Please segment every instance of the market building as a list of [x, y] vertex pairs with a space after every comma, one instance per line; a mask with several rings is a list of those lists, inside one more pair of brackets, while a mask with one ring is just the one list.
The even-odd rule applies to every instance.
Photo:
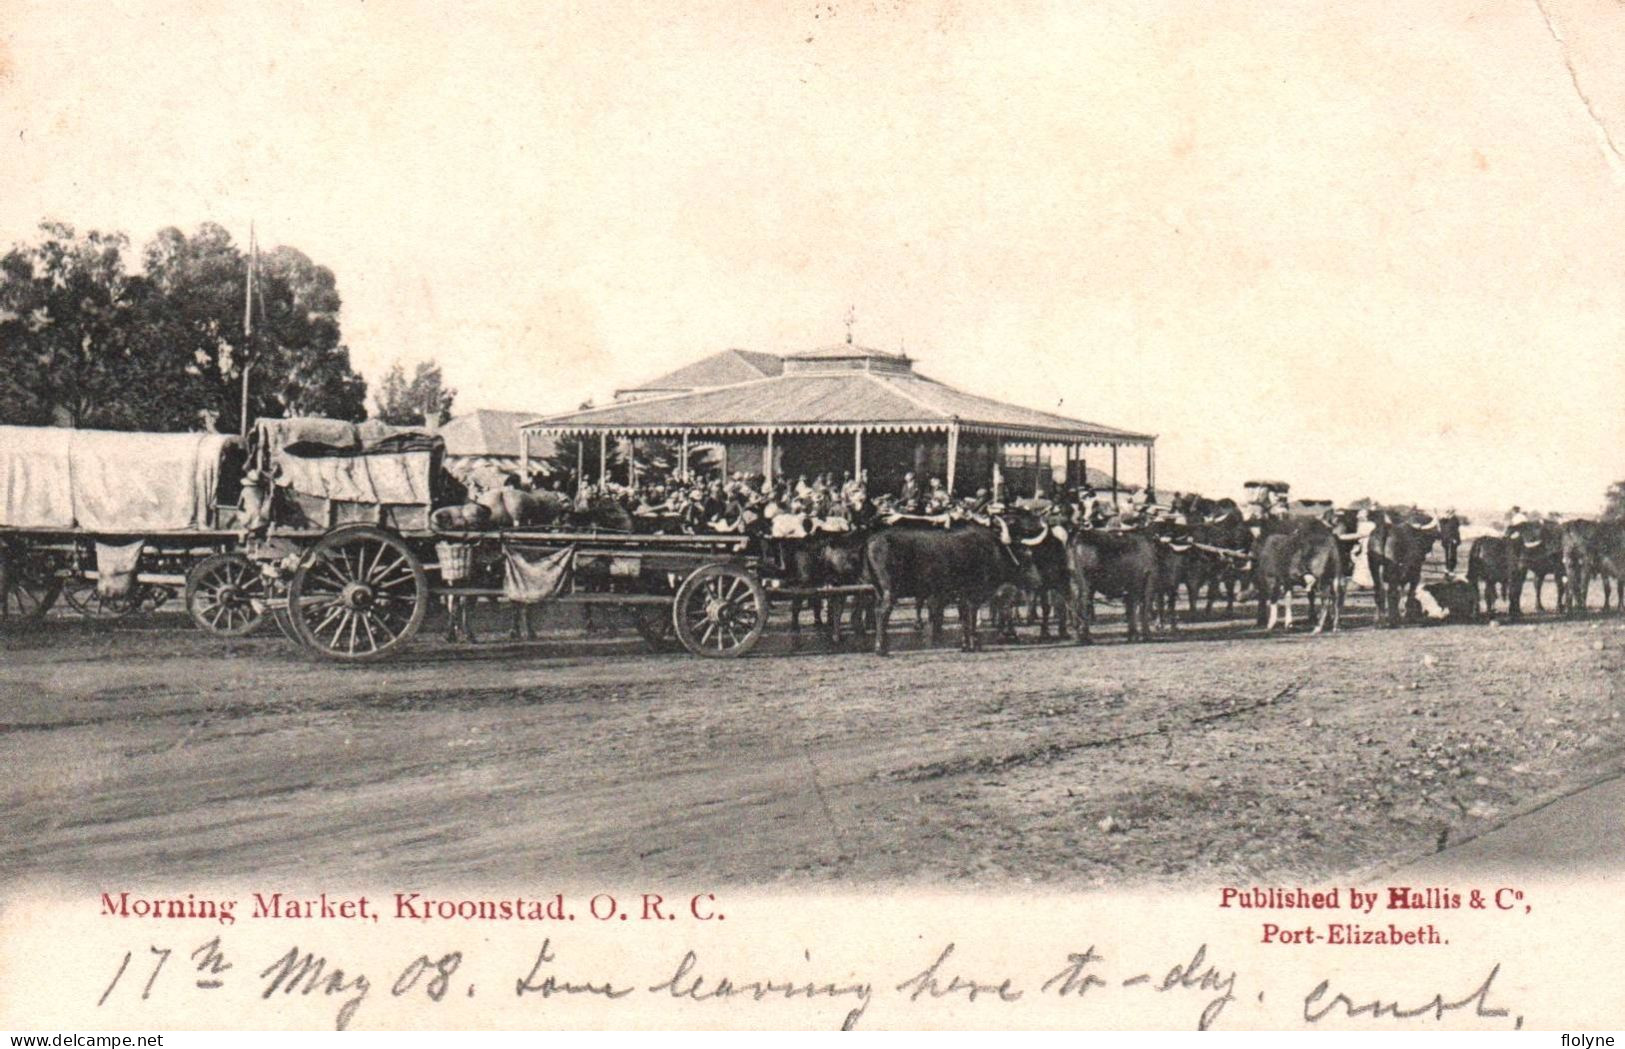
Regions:
[[[786, 356], [777, 374], [668, 393], [655, 391], [680, 385], [683, 370], [638, 388], [638, 395], [609, 404], [532, 419], [520, 427], [522, 459], [538, 456], [541, 440], [577, 439], [578, 475], [594, 482], [611, 473], [610, 453], [616, 442], [662, 441], [682, 446], [679, 463], [691, 463], [690, 448], [703, 444], [713, 448], [712, 467], [724, 475], [740, 473], [770, 477], [867, 472], [871, 490], [894, 490], [909, 471], [921, 481], [937, 476], [956, 494], [990, 486], [1020, 494], [1047, 488], [1047, 478], [1078, 486], [1085, 477], [1110, 479], [1105, 491], [1129, 492], [1121, 474], [1123, 449], [1143, 451], [1145, 487], [1155, 489], [1155, 436], [1001, 402], [951, 387], [916, 372], [911, 357], [857, 346], [849, 342]], [[635, 482], [637, 456], [623, 457], [621, 482]]]

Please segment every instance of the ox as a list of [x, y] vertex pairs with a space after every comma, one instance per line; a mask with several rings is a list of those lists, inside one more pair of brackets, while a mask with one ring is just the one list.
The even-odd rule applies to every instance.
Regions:
[[1316, 596], [1320, 597], [1318, 618], [1312, 633], [1319, 634], [1329, 625], [1334, 632], [1339, 628], [1343, 592], [1343, 560], [1335, 534], [1327, 525], [1314, 518], [1297, 518], [1280, 522], [1278, 526], [1265, 529], [1259, 540], [1254, 561], [1254, 582], [1259, 604], [1259, 622], [1270, 631], [1284, 612], [1285, 629], [1290, 630], [1292, 623], [1292, 595], [1294, 587], [1301, 582], [1310, 597], [1311, 616], [1315, 617]]
[[1221, 589], [1225, 596], [1227, 613], [1234, 613], [1238, 583], [1246, 582], [1248, 554], [1252, 547], [1253, 535], [1240, 511], [1232, 502], [1230, 508], [1213, 517], [1190, 526], [1188, 532], [1197, 548], [1193, 556], [1187, 559], [1183, 580], [1188, 589], [1190, 614], [1194, 617], [1198, 591], [1206, 590], [1205, 612], [1210, 615]]
[[[1006, 507], [998, 515], [1009, 537], [1008, 547], [1017, 557], [1020, 577], [1019, 586], [1028, 599], [1027, 623], [1039, 622], [1039, 640], [1048, 640], [1052, 611], [1056, 622], [1056, 636], [1063, 639], [1068, 637], [1067, 613], [1069, 577], [1066, 555], [1067, 530], [1059, 524], [1054, 525], [1033, 511], [1017, 507]], [[1014, 638], [1014, 615], [1002, 616], [1005, 637]]]
[[[793, 589], [805, 589], [860, 584], [863, 577], [867, 535], [856, 532], [815, 532], [804, 538], [777, 540], [786, 573], [785, 580]], [[839, 645], [841, 641], [841, 622], [845, 604], [844, 594], [830, 596], [824, 625], [830, 645]], [[800, 646], [800, 613], [806, 598], [799, 594], [792, 594], [790, 605], [790, 627], [792, 648]], [[853, 622], [855, 632], [861, 629], [861, 609], [855, 608]]]
[[932, 645], [940, 640], [942, 609], [950, 599], [957, 604], [961, 629], [961, 651], [980, 649], [976, 619], [981, 606], [1015, 590], [1019, 580], [1019, 558], [993, 529], [977, 524], [961, 524], [948, 529], [902, 523], [872, 533], [864, 543], [865, 580], [877, 589], [875, 653], [888, 654], [888, 626], [892, 610], [898, 597], [913, 597], [927, 604], [930, 612]]
[[1625, 521], [1608, 521], [1598, 524], [1593, 536], [1593, 561], [1596, 574], [1602, 578], [1604, 586], [1604, 598], [1603, 609], [1607, 611], [1609, 603], [1609, 580], [1613, 580], [1618, 612], [1625, 613]]
[[1187, 588], [1189, 603], [1193, 616], [1200, 582], [1197, 575], [1203, 555], [1195, 549], [1188, 525], [1159, 520], [1148, 527], [1147, 532], [1156, 543], [1156, 577], [1154, 585], [1154, 622], [1158, 629], [1178, 632], [1177, 609], [1179, 589], [1182, 585]]
[[1155, 542], [1144, 534], [1100, 529], [1079, 529], [1070, 536], [1066, 550], [1071, 579], [1071, 593], [1077, 641], [1081, 644], [1091, 643], [1090, 628], [1093, 622], [1095, 595], [1124, 601], [1129, 641], [1150, 639], [1150, 617], [1155, 597], [1158, 555]]
[[1511, 608], [1511, 582], [1517, 553], [1512, 539], [1494, 536], [1483, 536], [1473, 541], [1468, 554], [1467, 581], [1475, 588], [1485, 616], [1494, 617], [1498, 589], [1506, 597]]
[[1553, 576], [1558, 588], [1558, 608], [1564, 607], [1564, 573], [1562, 529], [1553, 522], [1527, 521], [1512, 528], [1509, 536], [1508, 589], [1509, 617], [1521, 617], [1521, 599], [1525, 575], [1533, 575], [1537, 613], [1545, 611], [1542, 594], [1545, 578], [1549, 575]]
[[1414, 610], [1419, 617], [1429, 621], [1463, 622], [1477, 618], [1477, 592], [1471, 583], [1460, 580], [1445, 580], [1422, 585], [1417, 589]]
[[[1561, 529], [1561, 554], [1566, 582], [1561, 594], [1559, 611], [1564, 613], [1585, 612], [1591, 578], [1596, 572], [1596, 546], [1597, 522], [1586, 520], [1565, 522]], [[1604, 574], [1605, 594], [1606, 599], [1607, 576]]]
[[[1607, 611], [1611, 605], [1613, 591], [1625, 575], [1625, 522], [1608, 522], [1573, 521], [1563, 527], [1564, 566], [1569, 578], [1565, 590], [1570, 610], [1585, 611], [1590, 580], [1595, 577], [1601, 580], [1603, 588], [1603, 610]], [[1620, 610], [1625, 613], [1625, 591], [1621, 592]]]

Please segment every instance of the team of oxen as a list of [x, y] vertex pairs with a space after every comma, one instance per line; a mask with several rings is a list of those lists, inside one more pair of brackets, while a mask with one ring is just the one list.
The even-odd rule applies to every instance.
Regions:
[[[1234, 501], [1185, 496], [1168, 517], [1132, 529], [1071, 527], [1019, 506], [949, 526], [906, 518], [865, 533], [817, 533], [784, 546], [783, 566], [789, 583], [804, 588], [860, 583], [874, 587], [874, 602], [857, 602], [851, 618], [855, 632], [873, 631], [875, 652], [887, 652], [887, 626], [899, 599], [914, 599], [918, 628], [940, 641], [945, 607], [957, 606], [963, 650], [980, 647], [979, 610], [988, 608], [994, 629], [1011, 638], [1022, 605], [1044, 639], [1054, 618], [1057, 636], [1089, 643], [1097, 596], [1122, 604], [1129, 641], [1148, 641], [1155, 631], [1177, 631], [1181, 595], [1193, 617], [1203, 599], [1208, 614], [1221, 597], [1231, 613], [1239, 597], [1256, 601], [1258, 626], [1291, 629], [1293, 596], [1306, 594], [1313, 633], [1338, 629], [1347, 591], [1356, 574], [1373, 589], [1380, 627], [1430, 619], [1471, 620], [1495, 614], [1498, 600], [1506, 602], [1508, 618], [1519, 618], [1525, 581], [1534, 579], [1537, 611], [1546, 578], [1556, 581], [1560, 613], [1583, 611], [1590, 582], [1601, 578], [1604, 610], [1625, 573], [1625, 523], [1529, 521], [1471, 543], [1465, 577], [1457, 573], [1462, 521], [1403, 509], [1346, 511], [1247, 518]], [[1422, 567], [1436, 543], [1442, 548], [1446, 577], [1424, 584]], [[840, 641], [843, 601], [836, 600], [821, 617], [833, 643]], [[800, 601], [792, 609], [792, 634], [799, 640]]]

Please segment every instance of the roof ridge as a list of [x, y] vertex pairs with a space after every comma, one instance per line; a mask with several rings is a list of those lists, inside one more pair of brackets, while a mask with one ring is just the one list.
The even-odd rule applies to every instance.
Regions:
[[893, 375], [879, 374], [869, 371], [864, 371], [860, 373], [923, 410], [932, 413], [943, 416], [948, 419], [957, 419], [957, 416], [937, 406], [929, 404], [905, 390], [893, 386], [888, 380], [899, 376]]
[[556, 412], [536, 418], [522, 425], [529, 426], [540, 424], [565, 416], [589, 414], [626, 408], [629, 404], [650, 405], [687, 398], [698, 397], [724, 390], [731, 390], [753, 385], [767, 383], [794, 377], [780, 374], [753, 379], [725, 385], [679, 391], [654, 397], [643, 398], [630, 402], [611, 402], [607, 404]]

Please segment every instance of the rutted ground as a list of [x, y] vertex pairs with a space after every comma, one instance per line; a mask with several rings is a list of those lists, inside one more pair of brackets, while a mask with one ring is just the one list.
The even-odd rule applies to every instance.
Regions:
[[1177, 640], [1128, 647], [1109, 626], [1101, 644], [995, 647], [976, 655], [922, 648], [904, 628], [892, 658], [809, 647], [793, 655], [777, 637], [756, 657], [729, 663], [644, 653], [632, 634], [584, 641], [575, 629], [535, 645], [448, 646], [425, 637], [400, 661], [361, 669], [311, 663], [275, 635], [216, 643], [169, 615], [109, 630], [54, 620], [39, 634], [0, 636], [1, 878], [170, 883], [184, 876], [378, 885], [625, 883], [1050, 883], [1057, 887], [1323, 877], [1416, 857], [1623, 766], [1625, 621], [1613, 616], [1515, 625], [1373, 630], [1368, 606], [1340, 636], [1260, 638], [1247, 621], [1199, 625]]

